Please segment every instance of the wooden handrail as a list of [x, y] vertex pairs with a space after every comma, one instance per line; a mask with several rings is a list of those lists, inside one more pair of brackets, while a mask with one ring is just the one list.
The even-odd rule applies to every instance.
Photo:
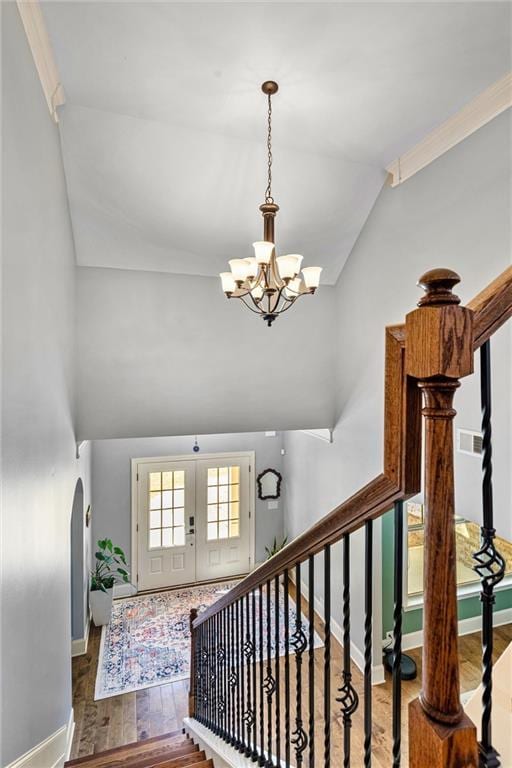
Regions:
[[[367, 521], [378, 517], [390, 509], [395, 501], [408, 499], [420, 491], [421, 463], [421, 392], [417, 385], [417, 380], [407, 375], [405, 368], [406, 333], [404, 324], [386, 327], [384, 434], [384, 471], [356, 493], [291, 542], [279, 552], [252, 572], [242, 581], [203, 612], [193, 622], [194, 629], [224, 608], [260, 585], [280, 575], [287, 569], [358, 529]], [[474, 334], [473, 349], [476, 350], [512, 316], [512, 267], [509, 267], [466, 306], [474, 313]]]

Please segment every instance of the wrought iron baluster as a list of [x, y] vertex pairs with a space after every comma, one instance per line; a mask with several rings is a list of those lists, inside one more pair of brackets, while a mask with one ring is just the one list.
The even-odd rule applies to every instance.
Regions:
[[236, 694], [238, 686], [238, 675], [236, 666], [235, 645], [235, 605], [231, 604], [229, 608], [230, 646], [230, 674], [228, 680], [230, 690], [231, 712], [231, 733], [230, 744], [235, 747], [237, 746]]
[[244, 752], [244, 744], [245, 730], [243, 717], [242, 715], [245, 704], [244, 661], [242, 650], [240, 646], [244, 628], [243, 602], [240, 599], [237, 603], [236, 636], [236, 642], [238, 661], [238, 685], [237, 689], [238, 705], [238, 748], [239, 752]]
[[251, 656], [252, 674], [252, 685], [253, 695], [252, 699], [253, 721], [253, 744], [251, 757], [254, 762], [258, 759], [256, 714], [257, 700], [257, 684], [256, 655], [256, 590], [252, 590], [252, 615], [251, 636], [252, 652]]
[[364, 768], [370, 768], [372, 759], [371, 753], [372, 749], [372, 613], [373, 609], [372, 602], [373, 549], [373, 523], [370, 519], [365, 525], [365, 611], [364, 634]]
[[206, 723], [209, 727], [211, 723], [211, 699], [210, 678], [211, 674], [210, 667], [211, 660], [210, 649], [210, 625], [207, 620], [205, 627], [206, 627], [205, 632], [205, 699], [204, 697], [206, 711], [205, 715], [206, 719]]
[[324, 681], [324, 709], [323, 713], [324, 717], [324, 764], [325, 768], [329, 768], [330, 764], [331, 732], [331, 672], [330, 668], [331, 656], [331, 549], [329, 544], [324, 549]]
[[281, 751], [280, 698], [281, 700], [280, 691], [280, 599], [279, 576], [276, 576], [274, 582], [275, 601], [274, 606], [275, 638], [274, 642], [275, 648], [275, 682], [276, 686], [275, 695], [275, 723], [276, 733], [275, 740], [276, 748], [275, 752], [276, 756], [276, 764], [279, 768], [281, 764]]
[[246, 690], [245, 685], [246, 676], [245, 663], [244, 641], [245, 637], [245, 619], [244, 600], [242, 596], [240, 600], [240, 638], [241, 642], [240, 655], [240, 675], [241, 697], [241, 722], [242, 736], [241, 740], [242, 744], [241, 751], [245, 754], [247, 748], [246, 735], [246, 722], [245, 718], [247, 706]]
[[223, 628], [223, 610], [217, 614], [218, 618], [218, 635], [220, 640], [220, 644], [218, 652], [219, 676], [219, 686], [220, 690], [219, 703], [219, 729], [221, 737], [224, 739], [226, 734], [225, 723], [226, 706], [225, 687], [225, 659], [226, 653]]
[[211, 681], [214, 694], [214, 704], [212, 716], [213, 722], [213, 731], [217, 736], [219, 732], [218, 721], [219, 714], [218, 667], [218, 641], [216, 615], [215, 615], [210, 619], [212, 640], [212, 677]]
[[222, 630], [224, 641], [225, 656], [224, 661], [224, 697], [226, 704], [226, 710], [224, 714], [224, 737], [227, 742], [230, 738], [229, 729], [229, 725], [231, 721], [231, 698], [229, 694], [229, 687], [228, 682], [230, 665], [229, 664], [229, 652], [228, 617], [228, 610], [226, 606], [222, 613]]
[[217, 700], [216, 677], [216, 666], [217, 662], [216, 645], [216, 641], [214, 627], [214, 623], [213, 618], [208, 621], [210, 636], [209, 652], [210, 654], [210, 680], [209, 684], [210, 690], [210, 717], [211, 727], [215, 734], [217, 732]]
[[244, 720], [246, 728], [246, 735], [245, 756], [249, 758], [252, 754], [251, 745], [251, 731], [254, 724], [254, 712], [252, 706], [252, 699], [251, 684], [252, 680], [251, 671], [251, 661], [253, 654], [254, 648], [251, 637], [251, 623], [249, 594], [247, 594], [245, 601], [246, 612], [245, 623], [245, 641], [243, 647], [244, 658], [245, 656], [247, 690], [246, 705], [244, 711]]
[[272, 713], [272, 699], [275, 689], [275, 682], [272, 671], [272, 642], [270, 621], [271, 611], [271, 582], [267, 580], [266, 587], [266, 675], [264, 681], [264, 686], [267, 702], [267, 756], [265, 764], [268, 768], [272, 768], [273, 764], [272, 757], [272, 728], [273, 724]]
[[198, 629], [196, 647], [197, 651], [196, 666], [196, 706], [197, 718], [201, 723], [203, 720], [202, 695], [202, 650], [203, 636], [202, 636], [204, 624], [201, 624]]
[[494, 588], [503, 579], [505, 572], [505, 560], [496, 548], [494, 542], [495, 536], [493, 507], [492, 464], [492, 394], [490, 342], [488, 339], [480, 348], [480, 382], [482, 423], [482, 488], [483, 522], [481, 529], [481, 548], [472, 556], [476, 562], [474, 568], [481, 580], [482, 626], [482, 644], [483, 648], [482, 665], [482, 711], [480, 753], [480, 765], [484, 768], [495, 768], [501, 764], [496, 750], [492, 745], [491, 717], [492, 713], [493, 635], [493, 606], [495, 601]]
[[263, 588], [261, 583], [258, 589], [259, 598], [258, 619], [259, 624], [258, 629], [259, 661], [259, 754], [259, 758], [258, 762], [260, 766], [265, 766], [265, 758], [264, 754], [265, 748], [265, 737], [264, 714], [265, 705], [264, 694], [264, 658], [263, 627]]
[[342, 686], [337, 691], [341, 694], [336, 700], [341, 706], [343, 721], [343, 736], [344, 768], [350, 768], [351, 760], [351, 737], [352, 717], [358, 708], [359, 697], [352, 683], [351, 662], [350, 617], [350, 536], [346, 535], [343, 540], [343, 661]]
[[291, 735], [290, 731], [291, 727], [290, 720], [290, 667], [289, 656], [290, 644], [289, 621], [289, 572], [287, 568], [284, 573], [284, 593], [283, 597], [284, 611], [284, 633], [285, 655], [284, 663], [285, 683], [285, 762], [286, 768], [290, 768], [290, 753]]
[[298, 768], [302, 765], [303, 759], [303, 753], [307, 746], [308, 741], [306, 732], [303, 727], [302, 712], [302, 657], [307, 645], [307, 640], [302, 625], [301, 600], [301, 567], [299, 562], [295, 565], [296, 601], [296, 615], [295, 630], [290, 640], [295, 653], [296, 675], [296, 707], [295, 728], [292, 734], [291, 743], [295, 746], [296, 760], [296, 764]]
[[399, 768], [401, 764], [401, 668], [402, 646], [402, 622], [403, 600], [403, 501], [397, 501], [394, 506], [394, 620], [393, 643], [392, 676], [393, 695], [392, 714], [393, 746], [393, 768]]
[[308, 562], [308, 619], [309, 623], [308, 634], [308, 686], [309, 708], [309, 723], [308, 728], [309, 750], [309, 764], [310, 768], [315, 768], [315, 695], [314, 682], [315, 678], [314, 671], [314, 556], [310, 555]]

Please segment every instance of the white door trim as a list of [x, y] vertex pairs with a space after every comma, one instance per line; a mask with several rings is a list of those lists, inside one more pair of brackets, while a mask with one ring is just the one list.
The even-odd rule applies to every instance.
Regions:
[[137, 528], [138, 510], [138, 469], [139, 465], [170, 461], [174, 462], [185, 461], [194, 461], [226, 458], [233, 459], [241, 457], [249, 459], [251, 481], [249, 490], [250, 530], [250, 540], [249, 547], [251, 568], [256, 567], [255, 556], [255, 507], [256, 493], [255, 470], [255, 451], [232, 451], [228, 452], [201, 454], [190, 454], [135, 458], [131, 458], [131, 576], [133, 585], [138, 592], [138, 548], [137, 544], [138, 534]]

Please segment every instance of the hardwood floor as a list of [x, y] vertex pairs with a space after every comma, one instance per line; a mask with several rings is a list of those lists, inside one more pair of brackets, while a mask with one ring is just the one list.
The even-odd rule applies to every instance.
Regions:
[[[181, 728], [182, 719], [187, 715], [188, 698], [188, 681], [180, 681], [94, 702], [94, 692], [101, 631], [92, 626], [87, 654], [73, 659], [73, 702], [76, 725], [71, 757], [80, 757], [135, 741], [163, 734]], [[387, 674], [385, 684], [373, 687], [373, 767], [378, 768], [389, 768], [391, 761], [391, 678]], [[333, 638], [332, 642], [331, 751], [333, 765], [342, 765], [342, 720], [339, 707], [335, 700], [341, 672], [341, 647]], [[461, 688], [463, 692], [475, 689], [480, 682], [481, 646], [479, 632], [459, 638], [461, 665]], [[317, 752], [314, 766], [324, 766], [323, 751], [323, 647], [315, 650], [315, 738]], [[363, 719], [363, 676], [353, 664], [354, 685], [360, 696], [360, 707], [354, 718], [352, 731], [353, 759], [351, 765], [355, 768], [362, 765]], [[418, 675], [417, 680], [403, 683], [403, 743], [404, 765], [407, 765], [407, 703], [418, 695], [421, 683], [421, 648], [408, 652], [418, 663]], [[512, 640], [512, 624], [495, 629], [495, 658], [499, 657]], [[293, 722], [295, 707], [294, 667], [292, 662], [291, 669], [292, 686], [290, 714]], [[306, 689], [303, 701], [303, 717], [307, 730], [308, 706]], [[322, 622], [317, 618], [316, 629], [322, 637]], [[307, 664], [306, 658], [303, 673], [305, 679]]]

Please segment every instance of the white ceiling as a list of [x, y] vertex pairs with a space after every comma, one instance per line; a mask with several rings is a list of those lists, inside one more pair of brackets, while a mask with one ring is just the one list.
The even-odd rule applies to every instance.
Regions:
[[250, 255], [252, 241], [262, 236], [259, 210], [265, 187], [265, 98], [258, 88], [264, 79], [277, 79], [281, 89], [274, 101], [274, 195], [281, 208], [277, 223], [278, 252], [303, 252], [306, 263], [324, 265], [325, 282], [334, 283], [383, 184], [385, 165], [510, 69], [510, 5], [506, 3], [222, 3], [44, 2], [43, 8], [67, 97], [61, 116], [64, 157], [79, 264], [205, 275], [224, 270], [228, 258]]

